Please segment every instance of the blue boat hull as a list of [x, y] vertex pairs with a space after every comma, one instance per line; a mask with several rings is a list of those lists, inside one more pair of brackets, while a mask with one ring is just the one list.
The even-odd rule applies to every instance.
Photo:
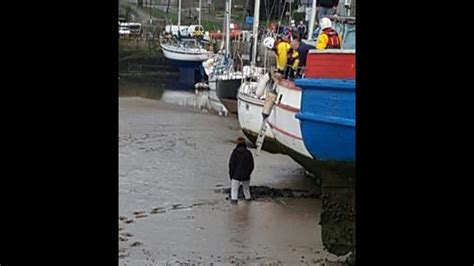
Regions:
[[200, 66], [201, 64], [202, 66], [202, 61], [180, 61], [167, 58], [165, 59], [170, 62], [171, 65], [182, 68], [195, 68]]
[[355, 161], [355, 124], [356, 120], [355, 113], [355, 80], [337, 79], [322, 79], [312, 78], [310, 79], [302, 79], [296, 80], [295, 84], [303, 89], [302, 99], [300, 112], [296, 116], [300, 121], [302, 136], [305, 146], [315, 160], [346, 162], [351, 162]]
[[196, 83], [206, 79], [207, 77], [202, 66], [202, 62], [188, 61], [180, 61], [169, 59], [167, 57], [167, 61], [178, 69], [179, 73], [179, 77], [178, 81], [177, 88], [188, 90], [194, 90], [194, 86]]

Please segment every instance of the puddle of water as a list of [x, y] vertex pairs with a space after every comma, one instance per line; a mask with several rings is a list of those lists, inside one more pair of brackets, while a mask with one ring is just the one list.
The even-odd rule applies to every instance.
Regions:
[[119, 97], [141, 97], [149, 99], [160, 100], [162, 97], [164, 90], [164, 84], [158, 84], [152, 81], [144, 82], [139, 83], [129, 79], [121, 78], [119, 81]]
[[[119, 81], [119, 97], [141, 97], [149, 99], [158, 100], [177, 105], [194, 108], [203, 112], [208, 112], [226, 116], [227, 114], [223, 105], [210, 99], [209, 91], [195, 91], [194, 88], [190, 89], [185, 84], [177, 85], [177, 84], [173, 77], [165, 78], [157, 78], [149, 77], [143, 78], [137, 77], [133, 78], [129, 77], [122, 77]], [[184, 91], [183, 88], [187, 88]]]

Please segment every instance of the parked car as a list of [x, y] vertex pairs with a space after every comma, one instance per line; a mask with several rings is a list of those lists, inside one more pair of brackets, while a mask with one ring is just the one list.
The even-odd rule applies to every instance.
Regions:
[[122, 37], [129, 36], [131, 33], [129, 28], [124, 26], [120, 26], [119, 29], [119, 36]]

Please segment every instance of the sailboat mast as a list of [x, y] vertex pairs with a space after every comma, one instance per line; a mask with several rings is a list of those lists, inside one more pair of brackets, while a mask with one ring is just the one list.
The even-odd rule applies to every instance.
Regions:
[[226, 38], [226, 55], [229, 55], [230, 53], [230, 26], [231, 8], [231, 0], [226, 0]]
[[313, 34], [314, 26], [316, 18], [316, 4], [317, 0], [313, 0], [312, 3], [311, 15], [309, 23], [308, 32], [308, 40], [312, 40], [313, 38]]
[[256, 64], [257, 44], [258, 40], [259, 15], [260, 11], [260, 0], [255, 0], [254, 12], [253, 29], [253, 42], [252, 57], [251, 66], [255, 66]]
[[181, 0], [179, 0], [178, 3], [178, 31], [180, 31], [181, 19]]
[[199, 12], [198, 25], [201, 25], [201, 0], [199, 0]]
[[292, 0], [289, 0], [289, 24], [287, 24], [291, 27], [292, 10], [292, 6], [291, 3], [292, 5]]

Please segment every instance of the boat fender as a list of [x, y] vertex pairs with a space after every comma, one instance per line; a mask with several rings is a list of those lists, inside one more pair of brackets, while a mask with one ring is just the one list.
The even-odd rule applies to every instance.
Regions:
[[207, 60], [202, 63], [202, 65], [207, 76], [208, 74], [208, 76], [213, 72], [214, 64], [214, 58], [211, 58]]
[[277, 96], [278, 95], [274, 92], [269, 92], [265, 100], [264, 105], [262, 111], [262, 115], [263, 119], [265, 119], [269, 116], [271, 112]]
[[203, 82], [200, 82], [195, 84], [195, 89], [198, 90], [209, 90], [209, 86], [208, 84]]
[[270, 75], [268, 73], [259, 79], [259, 80], [257, 84], [256, 93], [256, 95], [259, 99], [264, 93], [265, 89], [267, 86], [267, 84], [270, 79]]

